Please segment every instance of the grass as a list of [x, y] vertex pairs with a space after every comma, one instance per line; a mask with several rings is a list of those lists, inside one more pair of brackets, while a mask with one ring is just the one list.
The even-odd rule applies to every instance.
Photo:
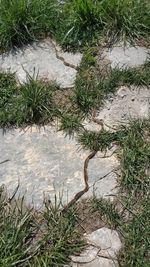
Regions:
[[46, 36], [49, 31], [49, 35], [53, 32], [58, 16], [57, 12], [58, 8], [58, 1], [52, 0], [45, 0], [41, 1], [37, 0], [28, 1], [30, 0], [22, 0], [18, 1], [14, 0], [0, 0], [0, 49], [7, 50], [12, 48], [21, 46], [39, 38]]
[[76, 214], [74, 210], [68, 210], [63, 216], [60, 212], [59, 207], [59, 203], [55, 203], [55, 205], [47, 204], [45, 206], [45, 210], [38, 212], [25, 206], [24, 198], [18, 200], [6, 198], [2, 189], [1, 188], [0, 195], [0, 262], [0, 266], [6, 267], [15, 266], [31, 267], [56, 266], [62, 266], [69, 261], [69, 256], [80, 251], [84, 244], [80, 239], [80, 236], [78, 232], [75, 228], [76, 222]]
[[[117, 154], [121, 163], [121, 173], [118, 177], [118, 183], [120, 187], [119, 195], [114, 203], [106, 200], [93, 198], [93, 207], [94, 211], [98, 211], [100, 215], [107, 224], [118, 229], [124, 240], [124, 246], [118, 257], [119, 266], [124, 267], [130, 266], [133, 267], [138, 267], [142, 266], [147, 267], [149, 266], [149, 203], [149, 184], [150, 152], [150, 143], [149, 136], [150, 122], [149, 121], [134, 121], [128, 126], [123, 126], [114, 133], [106, 132], [92, 133], [84, 132], [80, 138], [80, 141], [83, 146], [89, 149], [104, 149], [109, 148], [110, 144], [115, 141], [118, 146]], [[95, 141], [98, 144], [95, 146]], [[98, 138], [95, 138], [96, 134]]]
[[65, 44], [74, 47], [78, 47], [97, 42], [101, 35], [105, 39], [110, 43], [115, 42], [120, 39], [124, 40], [130, 40], [136, 39], [142, 36], [149, 36], [149, 29], [150, 25], [148, 1], [124, 0], [119, 1], [117, 0], [106, 0], [102, 1], [96, 0], [97, 1], [89, 0], [74, 0], [72, 1], [67, 1], [66, 8], [68, 15], [64, 21], [64, 26], [63, 37], [65, 31], [65, 37], [63, 40]]
[[150, 70], [150, 62], [148, 61], [142, 66], [137, 68], [121, 69], [108, 69], [103, 72], [100, 71], [96, 62], [95, 56], [93, 56], [93, 50], [86, 52], [82, 61], [75, 84], [75, 88], [71, 95], [62, 100], [69, 104], [59, 104], [63, 98], [64, 93], [56, 84], [43, 82], [38, 80], [38, 77], [31, 77], [27, 74], [27, 82], [18, 86], [15, 80], [15, 76], [11, 74], [0, 73], [0, 127], [17, 126], [24, 126], [28, 124], [42, 124], [47, 123], [57, 117], [60, 119], [60, 129], [71, 135], [76, 131], [79, 132], [82, 127], [81, 123], [84, 118], [91, 115], [94, 109], [98, 108], [103, 105], [104, 101], [108, 95], [115, 92], [119, 86], [123, 85], [150, 86], [150, 78], [149, 74]]
[[29, 0], [21, 0], [16, 2], [15, 0], [0, 0], [0, 49], [3, 50], [19, 46], [48, 35], [53, 37], [58, 40], [61, 44], [74, 49], [85, 46], [86, 45], [98, 43], [100, 39], [104, 39], [111, 43], [121, 39], [125, 41], [128, 40], [132, 41], [136, 39], [145, 38], [149, 38], [150, 22], [149, 16], [150, 14], [150, 8], [147, 0], [102, 0], [104, 1], [96, 0], [66, 0], [62, 2], [57, 0]]
[[92, 54], [87, 56], [85, 53], [85, 59], [84, 57], [76, 80], [75, 89], [75, 94], [73, 97], [73, 101], [81, 112], [86, 115], [91, 114], [91, 112], [94, 108], [102, 106], [104, 101], [108, 95], [115, 92], [119, 86], [125, 85], [129, 86], [133, 85], [138, 86], [146, 86], [150, 85], [150, 80], [149, 76], [150, 70], [150, 60], [140, 67], [131, 68], [127, 69], [120, 69], [116, 68], [114, 69], [108, 68], [104, 73], [99, 71], [99, 68], [93, 58]]
[[57, 87], [53, 83], [49, 84], [37, 80], [37, 77], [31, 78], [33, 77], [28, 76], [27, 82], [19, 86], [17, 86], [14, 75], [1, 73], [0, 76], [0, 80], [1, 84], [0, 89], [0, 123], [1, 127], [10, 126], [22, 126], [28, 124], [35, 124], [33, 123], [43, 124], [44, 122], [52, 120], [53, 117], [56, 116], [57, 110], [53, 100], [52, 93]]
[[[118, 147], [116, 154], [120, 160], [121, 168], [121, 172], [118, 176], [119, 193], [114, 202], [104, 199], [98, 199], [95, 197], [91, 200], [85, 203], [86, 211], [83, 205], [79, 203], [62, 214], [60, 211], [60, 205], [55, 198], [55, 206], [50, 203], [45, 204], [45, 210], [40, 212], [27, 208], [24, 204], [24, 198], [19, 202], [12, 198], [4, 197], [2, 189], [0, 192], [0, 264], [4, 267], [15, 266], [24, 267], [61, 266], [69, 261], [69, 256], [80, 251], [84, 246], [84, 242], [81, 241], [81, 237], [79, 229], [81, 226], [83, 235], [84, 223], [88, 230], [89, 216], [92, 223], [90, 227], [94, 230], [92, 227], [97, 227], [97, 223], [93, 226], [95, 218], [104, 224], [119, 231], [122, 237], [123, 243], [123, 247], [118, 256], [119, 267], [125, 267], [129, 266], [134, 267], [149, 267], [149, 239], [148, 235], [149, 231], [149, 181], [150, 159], [150, 121], [137, 121], [130, 122], [130, 126], [121, 126], [113, 133], [108, 132], [103, 130], [95, 134], [82, 129], [83, 134], [80, 133], [80, 144], [86, 148], [92, 150], [106, 150], [114, 141]], [[81, 206], [85, 214], [80, 210]], [[86, 222], [84, 217], [86, 215]]]
[[79, 133], [83, 127], [82, 128], [81, 120], [80, 116], [78, 116], [75, 114], [70, 113], [70, 114], [67, 112], [61, 114], [60, 126], [60, 130], [64, 131], [66, 134], [67, 135], [71, 136], [74, 135], [75, 131], [77, 134], [77, 132]]
[[108, 132], [104, 130], [99, 131], [101, 132], [96, 132], [85, 130], [78, 135], [78, 140], [80, 144], [81, 144], [84, 149], [89, 148], [92, 152], [93, 150], [100, 151], [98, 150], [103, 151], [107, 148], [115, 141], [116, 141], [118, 133], [117, 135], [116, 131], [115, 133]]
[[[104, 151], [114, 143], [118, 145], [117, 155], [121, 163], [121, 174], [117, 177], [120, 188], [119, 196], [115, 202], [94, 198], [91, 204], [93, 211], [93, 216], [98, 213], [100, 217], [109, 226], [117, 229], [123, 237], [124, 246], [118, 257], [119, 265], [123, 267], [149, 267], [149, 241], [148, 237], [149, 229], [149, 177], [150, 161], [149, 122], [135, 121], [128, 126], [118, 128], [115, 133], [102, 130], [98, 132], [91, 132], [84, 129], [81, 123], [84, 118], [92, 113], [94, 109], [103, 105], [104, 101], [108, 95], [115, 92], [120, 85], [150, 86], [150, 60], [142, 66], [137, 68], [123, 69], [113, 69], [109, 68], [101, 72], [96, 62], [95, 52], [92, 48], [85, 52], [77, 77], [74, 93], [69, 99], [69, 108], [60, 108], [55, 102], [54, 93], [58, 89], [56, 85], [45, 83], [29, 76], [27, 82], [18, 86], [13, 74], [0, 73], [0, 127], [22, 126], [47, 123], [57, 116], [60, 120], [60, 129], [70, 136], [77, 132], [79, 144], [85, 149]], [[56, 0], [34, 0], [30, 1], [24, 0], [17, 1], [13, 0], [0, 0], [0, 51], [18, 47], [48, 35], [53, 37], [64, 46], [73, 49], [82, 48], [86, 46], [98, 44], [100, 40], [106, 40], [110, 44], [119, 40], [128, 41], [143, 38], [149, 38], [150, 20], [150, 8], [148, 1], [124, 0], [95, 0], [74, 0], [61, 2]], [[32, 209], [24, 208], [22, 199], [21, 204], [13, 200], [3, 198], [0, 191], [0, 266], [7, 267], [11, 266], [28, 267], [61, 266], [68, 262], [71, 254], [78, 253], [84, 245], [77, 230], [78, 216], [74, 207], [62, 215], [59, 209], [59, 205], [52, 206], [49, 202], [45, 207], [44, 212], [39, 213]]]

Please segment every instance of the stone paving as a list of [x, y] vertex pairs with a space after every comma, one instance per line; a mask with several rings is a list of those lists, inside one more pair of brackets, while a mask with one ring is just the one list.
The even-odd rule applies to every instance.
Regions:
[[26, 81], [27, 74], [33, 76], [33, 74], [39, 78], [55, 81], [63, 88], [68, 88], [73, 87], [77, 72], [75, 68], [79, 65], [82, 57], [81, 53], [71, 54], [73, 53], [64, 52], [49, 39], [31, 45], [27, 45], [23, 50], [19, 49], [12, 53], [12, 52], [7, 53], [0, 55], [0, 69], [4, 71], [9, 71], [16, 74], [16, 76], [21, 83]]
[[[6, 131], [6, 133], [0, 132], [0, 186], [4, 183], [11, 195], [19, 183], [18, 195], [25, 195], [27, 203], [32, 204], [37, 208], [41, 208], [43, 203], [43, 195], [53, 201], [56, 193], [58, 198], [61, 197], [62, 203], [65, 204], [71, 200], [79, 191], [84, 189], [83, 169], [84, 161], [90, 152], [82, 150], [75, 139], [66, 138], [62, 132], [58, 132], [54, 126], [48, 125], [40, 129], [33, 127], [22, 131], [18, 129]], [[82, 55], [78, 54], [72, 55], [63, 51], [49, 39], [38, 44], [30, 45], [21, 50], [11, 53], [0, 55], [0, 68], [4, 71], [16, 72], [19, 81], [23, 83], [26, 79], [26, 70], [31, 75], [35, 72], [39, 72], [39, 78], [51, 80], [56, 80], [62, 88], [68, 88], [73, 86], [77, 72], [76, 67], [80, 63]], [[150, 114], [150, 91], [147, 87], [139, 88], [133, 86], [129, 87], [121, 86], [114, 96], [110, 96], [105, 102], [104, 107], [97, 112], [97, 118], [102, 120], [111, 126], [128, 122], [132, 118], [148, 118]], [[117, 254], [122, 246], [121, 239], [116, 231], [104, 227], [84, 236], [87, 243], [87, 247], [83, 253], [78, 257], [72, 256], [70, 266], [75, 267], [113, 267], [117, 266]], [[103, 197], [113, 199], [112, 195], [117, 194], [117, 176], [116, 172], [119, 167], [119, 163], [116, 157], [113, 153], [116, 149], [114, 145], [105, 155], [99, 152], [89, 163], [88, 168], [89, 183], [90, 189], [83, 197], [93, 197], [93, 192], [99, 197]], [[143, 47], [129, 47], [129, 45], [125, 48], [119, 46], [115, 47], [111, 50], [104, 50], [103, 55], [112, 67], [129, 67], [140, 65], [144, 63], [148, 57], [149, 50]], [[84, 123], [86, 128], [92, 131], [100, 129], [100, 126], [92, 122], [85, 121]]]
[[[19, 182], [20, 187], [17, 193], [23, 195], [25, 192], [27, 203], [32, 203], [37, 207], [42, 206], [44, 193], [52, 202], [55, 198], [55, 193], [59, 199], [59, 195], [62, 196], [62, 203], [65, 204], [71, 200], [77, 192], [83, 190], [85, 186], [83, 176], [83, 167], [84, 161], [90, 152], [81, 150], [76, 140], [64, 136], [62, 132], [57, 132], [55, 128], [51, 126], [47, 126], [44, 128], [39, 128], [33, 127], [25, 131], [15, 130], [8, 131], [5, 135], [1, 130], [0, 137], [0, 146], [1, 150], [0, 159], [0, 163], [6, 160], [10, 160], [0, 165], [0, 183], [5, 184], [10, 194], [12, 194]], [[104, 159], [100, 152], [90, 162], [88, 170], [89, 174], [89, 181], [90, 191], [83, 197], [89, 197], [93, 196], [93, 190], [98, 197], [106, 197], [117, 192], [117, 186], [115, 170], [120, 164], [114, 155]]]
[[134, 47], [127, 43], [125, 47], [123, 44], [120, 44], [116, 45], [113, 47], [108, 49], [104, 49], [102, 54], [102, 58], [104, 58], [110, 62], [112, 68], [117, 68], [115, 67], [121, 68], [136, 67], [141, 65], [145, 63], [145, 61], [149, 58], [150, 50], [150, 49], [141, 46], [135, 45]]

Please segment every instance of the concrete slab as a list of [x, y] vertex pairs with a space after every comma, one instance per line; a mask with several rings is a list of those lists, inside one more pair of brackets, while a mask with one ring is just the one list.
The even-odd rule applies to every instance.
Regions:
[[13, 52], [5, 53], [0, 55], [0, 71], [9, 71], [15, 73], [18, 79], [21, 83], [25, 82], [26, 80], [27, 73], [32, 76], [38, 74], [38, 79], [45, 79], [51, 81], [55, 81], [63, 88], [68, 88], [73, 86], [76, 76], [76, 69], [70, 66], [71, 62], [76, 68], [80, 63], [82, 56], [80, 53], [75, 54], [64, 52], [59, 48], [59, 56], [57, 56], [56, 49], [54, 43], [49, 39], [44, 40], [38, 43], [34, 43], [23, 48], [24, 49], [19, 49]]
[[104, 58], [110, 62], [112, 68], [118, 67], [119, 68], [123, 68], [136, 67], [142, 65], [148, 59], [150, 51], [150, 49], [144, 48], [146, 47], [134, 46], [134, 47], [127, 43], [125, 47], [123, 44], [118, 44], [118, 45], [108, 49], [104, 49], [102, 56]]
[[[33, 204], [37, 207], [40, 207], [43, 202], [43, 194], [53, 202], [56, 194], [58, 198], [62, 195], [62, 201], [64, 205], [71, 200], [79, 191], [83, 190], [85, 186], [83, 176], [83, 169], [84, 161], [90, 152], [88, 151], [79, 150], [79, 146], [75, 139], [69, 139], [69, 137], [65, 138], [62, 132], [57, 132], [54, 127], [46, 126], [45, 128], [37, 129], [36, 127], [23, 131], [19, 129], [9, 131], [4, 135], [0, 131], [0, 162], [7, 160], [10, 160], [0, 165], [0, 185], [5, 184], [9, 193], [13, 193], [20, 180], [20, 187], [18, 192], [21, 196], [25, 193], [27, 203]], [[97, 182], [101, 176], [106, 175], [115, 167], [117, 162], [114, 157], [103, 159], [97, 157], [89, 163], [89, 183], [91, 187], [91, 191], [86, 195], [85, 193], [84, 197], [89, 197], [93, 196], [93, 187]], [[98, 189], [99, 194], [104, 196], [112, 192], [112, 190], [116, 184], [115, 177], [109, 177], [109, 181], [104, 182], [105, 178], [101, 181], [105, 184]], [[108, 187], [108, 182], [109, 184], [109, 190]]]
[[150, 89], [146, 87], [142, 87], [138, 88], [139, 87], [132, 86], [129, 88], [125, 86], [121, 86], [123, 87], [119, 88], [115, 96], [110, 96], [107, 101], [106, 99], [103, 109], [102, 107], [98, 113], [97, 118], [97, 119], [101, 119], [107, 124], [111, 126], [127, 123], [132, 119], [136, 119], [149, 118], [150, 114]]

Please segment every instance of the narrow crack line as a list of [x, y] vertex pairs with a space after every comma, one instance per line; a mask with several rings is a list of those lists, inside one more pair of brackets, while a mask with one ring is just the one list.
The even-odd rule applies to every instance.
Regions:
[[8, 158], [7, 160], [5, 160], [1, 162], [0, 163], [1, 164], [3, 164], [10, 161]]
[[107, 150], [104, 156], [97, 156], [97, 158], [99, 158], [104, 159], [102, 158], [106, 159], [104, 158], [110, 158], [115, 154], [116, 150], [114, 151], [110, 154], [111, 155], [106, 156], [107, 152]]
[[90, 160], [96, 155], [98, 151], [95, 150], [85, 159], [84, 164], [84, 179], [85, 187], [82, 191], [78, 192], [70, 202], [65, 206], [64, 207], [61, 212], [63, 213], [69, 208], [75, 204], [87, 191], [88, 193], [89, 188], [88, 179], [89, 178], [88, 175], [88, 165]]
[[95, 186], [97, 182], [98, 182], [104, 179], [112, 173], [115, 173], [118, 169], [119, 168], [115, 168], [103, 176], [99, 178], [99, 179], [95, 181], [93, 185], [88, 188], [90, 188]]
[[76, 70], [78, 69], [78, 67], [68, 62], [64, 59], [64, 57], [59, 55], [59, 52], [56, 47], [56, 42], [53, 40], [51, 40], [51, 42], [53, 46], [55, 51], [56, 57], [58, 60], [62, 61], [63, 64], [68, 67], [72, 68]]

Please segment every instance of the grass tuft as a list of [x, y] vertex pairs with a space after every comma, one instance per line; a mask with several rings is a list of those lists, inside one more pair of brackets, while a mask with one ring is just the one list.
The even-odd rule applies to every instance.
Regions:
[[118, 139], [117, 136], [117, 132], [113, 133], [103, 130], [99, 131], [101, 132], [95, 132], [86, 130], [82, 132], [78, 135], [78, 140], [81, 145], [84, 149], [90, 149], [91, 151], [95, 150], [96, 151], [102, 151], [106, 149], [107, 148], [109, 148], [112, 143]]
[[70, 135], [74, 135], [74, 132], [80, 132], [81, 128], [82, 130], [81, 120], [80, 116], [78, 116], [75, 114], [68, 113], [64, 112], [61, 116], [61, 121], [60, 130], [64, 131], [67, 135], [72, 136]]
[[0, 192], [0, 266], [7, 267], [13, 266], [26, 267], [39, 267], [48, 266], [52, 267], [57, 266], [61, 266], [69, 262], [69, 256], [80, 251], [83, 247], [85, 243], [80, 240], [80, 236], [78, 232], [75, 228], [76, 222], [76, 214], [73, 208], [69, 210], [63, 215], [61, 214], [59, 204], [57, 201], [55, 205], [49, 204], [45, 204], [45, 209], [40, 212], [33, 209], [30, 209], [25, 205], [24, 198], [16, 200], [14, 197], [10, 199], [6, 197], [4, 192], [1, 187]]
[[37, 77], [33, 78], [28, 75], [28, 79], [27, 82], [19, 86], [17, 86], [14, 76], [9, 74], [5, 74], [1, 73], [0, 76], [0, 84], [1, 82], [0, 91], [0, 124], [3, 128], [3, 126], [22, 126], [28, 124], [32, 124], [36, 123], [38, 124], [42, 124], [46, 121], [52, 120], [52, 117], [56, 116], [57, 110], [52, 97], [52, 93], [56, 87], [53, 83], [49, 84], [37, 80]]
[[32, 1], [24, 0], [18, 0], [20, 1], [12, 0], [0, 0], [0, 49], [9, 49], [17, 46], [17, 47], [30, 42], [38, 38], [46, 36], [47, 32], [52, 33], [55, 27], [56, 21], [58, 17], [58, 5], [59, 2], [54, 0], [48, 1], [50, 0], [30, 0]]

